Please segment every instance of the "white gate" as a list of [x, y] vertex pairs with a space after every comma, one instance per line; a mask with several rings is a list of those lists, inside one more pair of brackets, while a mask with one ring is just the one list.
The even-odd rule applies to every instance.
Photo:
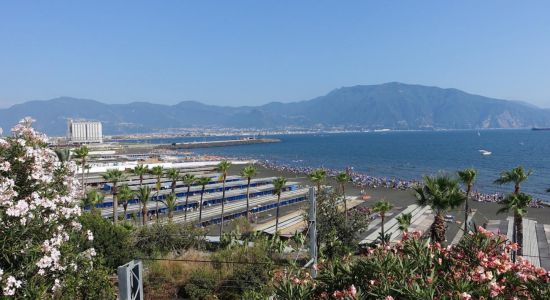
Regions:
[[144, 300], [143, 289], [143, 266], [141, 261], [137, 260], [133, 260], [128, 263], [117, 268], [118, 282], [119, 295], [119, 299], [124, 300]]

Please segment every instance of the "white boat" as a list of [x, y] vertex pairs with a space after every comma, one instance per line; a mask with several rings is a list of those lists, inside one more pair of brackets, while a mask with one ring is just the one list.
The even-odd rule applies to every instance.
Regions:
[[492, 154], [492, 152], [485, 150], [478, 150], [482, 155], [487, 156]]

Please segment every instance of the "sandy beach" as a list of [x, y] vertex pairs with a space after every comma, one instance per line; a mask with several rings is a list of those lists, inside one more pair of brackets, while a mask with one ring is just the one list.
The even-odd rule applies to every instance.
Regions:
[[[416, 199], [412, 190], [398, 190], [380, 187], [381, 188], [363, 188], [363, 192], [371, 198], [365, 201], [364, 205], [371, 206], [378, 201], [385, 200], [393, 204], [395, 211], [400, 210], [407, 206], [416, 202]], [[489, 220], [502, 220], [507, 218], [508, 214], [495, 214], [500, 207], [498, 203], [470, 201], [470, 207], [476, 211], [473, 220], [478, 225], [482, 225]], [[288, 171], [280, 171], [257, 165], [258, 173], [257, 177], [265, 177], [282, 176], [291, 181], [299, 182], [303, 186], [311, 185], [306, 173], [295, 173]], [[452, 240], [462, 226], [464, 218], [464, 212], [463, 208], [458, 208], [448, 213], [456, 217], [456, 223], [448, 223], [447, 240]], [[550, 224], [548, 217], [550, 210], [547, 206], [540, 208], [529, 208], [526, 218], [532, 219], [540, 223]], [[346, 194], [350, 196], [361, 196], [361, 188], [349, 182], [346, 186]], [[230, 174], [237, 176], [242, 166], [233, 166], [230, 170]], [[333, 178], [328, 178], [326, 184], [336, 187], [336, 183]]]

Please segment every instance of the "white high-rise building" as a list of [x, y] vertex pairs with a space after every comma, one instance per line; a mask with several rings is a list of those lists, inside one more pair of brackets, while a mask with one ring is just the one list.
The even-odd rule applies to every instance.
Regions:
[[101, 122], [95, 121], [69, 120], [68, 125], [68, 136], [71, 142], [76, 143], [102, 143], [102, 126]]

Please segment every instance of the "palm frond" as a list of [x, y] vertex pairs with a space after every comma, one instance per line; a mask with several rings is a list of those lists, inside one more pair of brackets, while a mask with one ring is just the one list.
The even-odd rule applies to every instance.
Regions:
[[466, 199], [466, 197], [460, 189], [458, 180], [449, 176], [444, 174], [445, 175], [429, 176], [424, 177], [424, 185], [415, 187], [414, 189], [418, 204], [422, 206], [429, 205], [433, 209], [439, 212], [445, 211], [456, 207], [463, 203]]
[[285, 187], [287, 182], [286, 178], [282, 177], [279, 177], [273, 180], [274, 189], [273, 190], [273, 194], [278, 195], [280, 195]]
[[136, 165], [132, 171], [133, 174], [138, 176], [142, 176], [150, 172], [149, 167], [145, 165], [141, 164]]
[[378, 201], [373, 207], [373, 211], [379, 213], [383, 214], [389, 211], [393, 208], [393, 205], [390, 203], [386, 201]]
[[218, 163], [217, 168], [218, 172], [222, 172], [223, 173], [227, 172], [231, 165], [231, 162], [230, 162], [226, 160], [223, 160]]
[[247, 166], [243, 168], [240, 172], [240, 176], [244, 178], [248, 178], [249, 179], [257, 175], [257, 171], [255, 167], [252, 165], [247, 165]]
[[186, 185], [190, 185], [194, 184], [197, 180], [197, 178], [192, 174], [186, 174], [182, 176], [182, 180]]
[[457, 172], [461, 182], [467, 185], [471, 185], [475, 182], [477, 174], [477, 172], [475, 169], [471, 168], [468, 168]]
[[142, 186], [144, 187], [140, 187], [138, 191], [137, 196], [138, 199], [142, 205], [146, 205], [150, 199], [151, 197], [151, 188], [148, 186]]
[[351, 177], [345, 172], [339, 172], [335, 177], [335, 178], [337, 182], [342, 184], [343, 183], [349, 182], [351, 179]]

